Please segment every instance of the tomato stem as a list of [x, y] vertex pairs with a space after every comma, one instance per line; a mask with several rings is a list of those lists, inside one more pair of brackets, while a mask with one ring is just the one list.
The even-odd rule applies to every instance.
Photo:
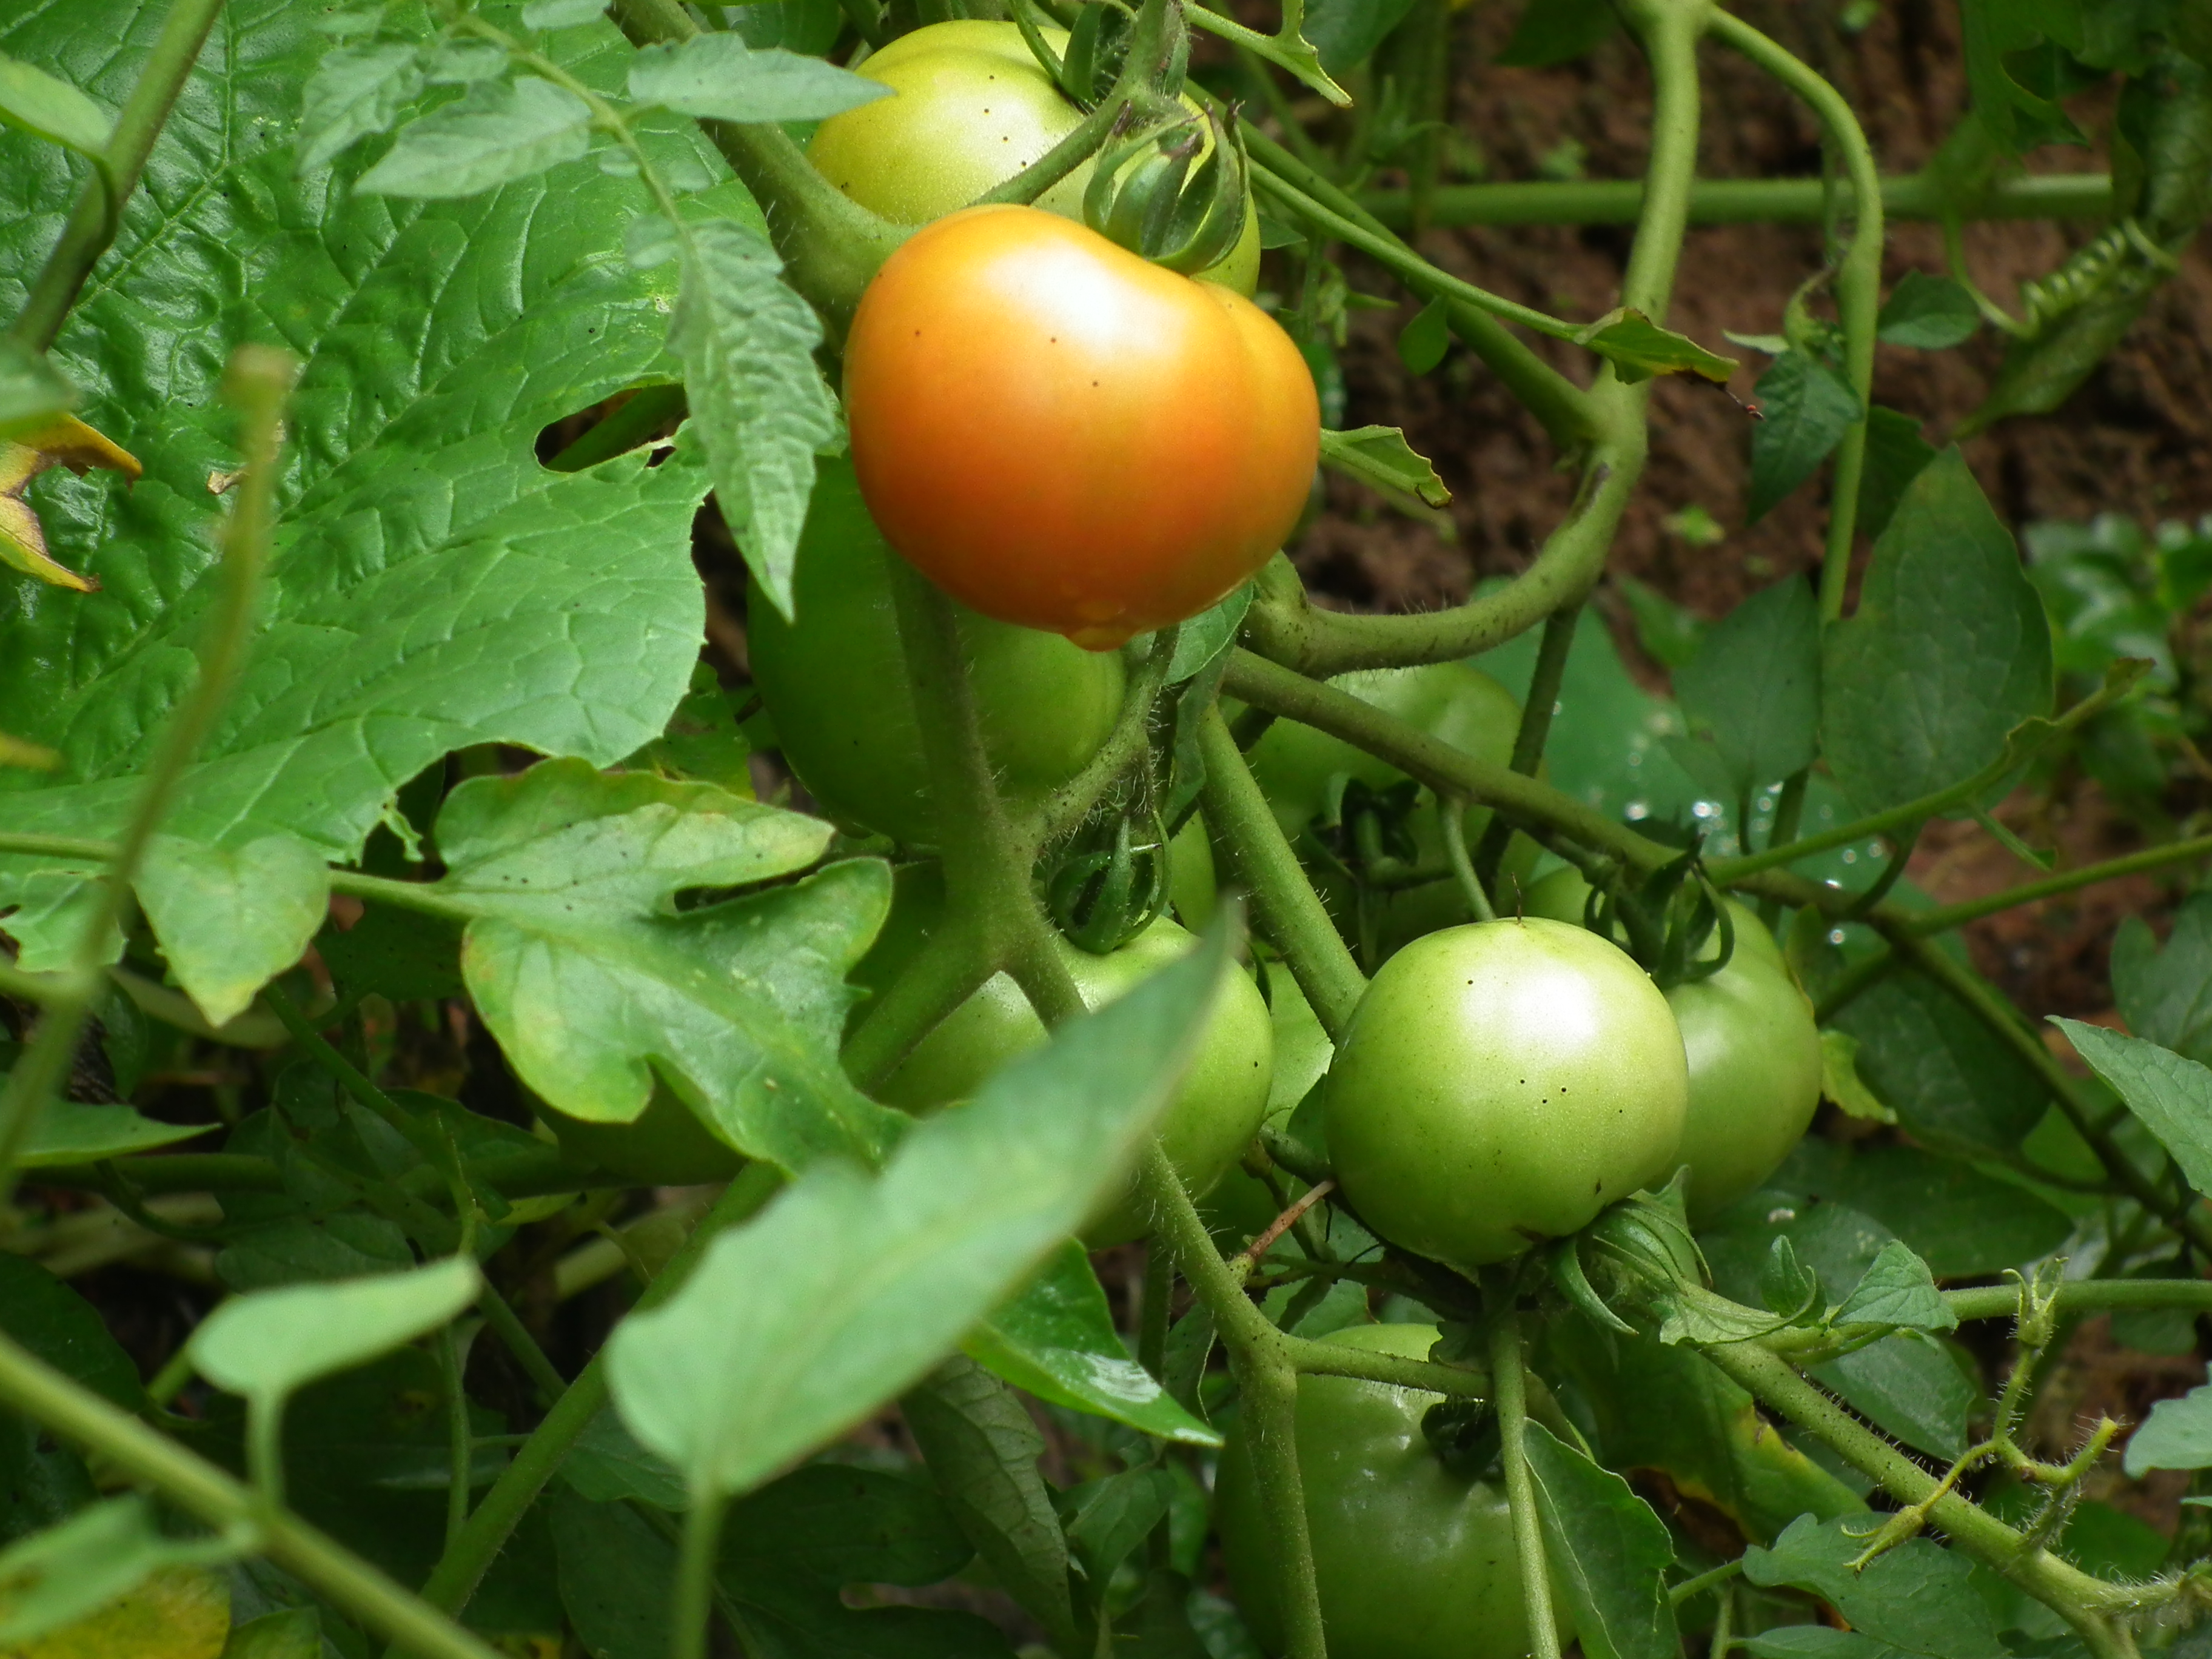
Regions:
[[1533, 1480], [1526, 1459], [1527, 1393], [1518, 1316], [1509, 1305], [1494, 1321], [1489, 1343], [1495, 1407], [1498, 1413], [1504, 1477], [1510, 1506], [1528, 1630], [1529, 1651], [1534, 1659], [1559, 1659], [1560, 1651], [1542, 1528]]

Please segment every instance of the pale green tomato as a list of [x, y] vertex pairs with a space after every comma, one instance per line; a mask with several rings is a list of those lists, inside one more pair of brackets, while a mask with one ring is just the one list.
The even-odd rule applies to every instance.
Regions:
[[[873, 211], [902, 224], [922, 224], [963, 208], [1044, 155], [1085, 118], [1046, 76], [1012, 21], [957, 20], [927, 25], [899, 38], [861, 63], [856, 72], [894, 88], [896, 95], [860, 106], [822, 122], [809, 145], [808, 157], [839, 191]], [[1227, 255], [1199, 275], [1249, 296], [1256, 287], [1261, 247], [1258, 216], [1248, 200], [1243, 233]], [[1094, 164], [1087, 160], [1036, 199], [1035, 206], [1079, 222]], [[1040, 33], [1055, 52], [1066, 51], [1066, 33], [1047, 26]]]
[[1452, 927], [1414, 940], [1381, 968], [1357, 1006], [1334, 1060], [1324, 1094], [1328, 1139], [1337, 1177], [1358, 1214], [1384, 1237], [1464, 1271], [1510, 1257], [1542, 1241], [1577, 1231], [1610, 1203], [1663, 1180], [1676, 1165], [1686, 1110], [1687, 1079], [1681, 1036], [1665, 999], [1631, 957], [1588, 930], [1540, 918]]
[[[1267, 1006], [1252, 979], [1241, 971], [1229, 975], [1201, 1038], [1200, 1052], [1158, 1128], [1167, 1155], [1194, 1196], [1209, 1191], [1253, 1140], [1267, 1105], [1273, 1066], [1273, 1039]], [[1009, 1060], [1045, 1042], [1045, 1029], [1012, 978], [1001, 973], [985, 984], [917, 1046], [879, 1092], [886, 1103], [919, 1112], [969, 1097]], [[1063, 959], [1089, 1007], [1113, 1001], [1194, 947], [1193, 936], [1164, 919], [1110, 955], [1095, 956], [1062, 943]], [[1083, 1231], [1084, 1241], [1095, 1249], [1141, 1237], [1150, 1226], [1132, 1190], [1111, 1200]]]
[[1212, 918], [1218, 898], [1217, 872], [1210, 838], [1202, 817], [1194, 812], [1170, 840], [1170, 903], [1175, 917], [1192, 933], [1201, 932]]

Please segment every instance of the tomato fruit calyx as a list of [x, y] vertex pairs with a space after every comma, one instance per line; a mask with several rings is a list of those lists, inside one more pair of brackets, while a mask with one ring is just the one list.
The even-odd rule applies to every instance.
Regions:
[[1146, 931], [1168, 908], [1174, 872], [1169, 838], [1157, 812], [1117, 814], [1109, 830], [1089, 836], [1061, 856], [1046, 879], [1046, 902], [1055, 926], [1070, 943], [1095, 955], [1107, 955]]
[[1545, 878], [1563, 894], [1583, 889], [1583, 910], [1578, 919], [1559, 914], [1562, 907], [1532, 902], [1530, 911], [1560, 920], [1578, 920], [1583, 927], [1617, 943], [1646, 969], [1662, 992], [1713, 977], [1729, 965], [1737, 946], [1737, 932], [1731, 908], [1704, 872], [1701, 836], [1678, 857], [1637, 880], [1632, 872], [1612, 865], [1589, 873], [1564, 870]]
[[1206, 270], [1224, 258], [1243, 236], [1249, 201], [1249, 165], [1232, 110], [1225, 125], [1208, 111], [1181, 118], [1162, 131], [1142, 134], [1111, 146], [1102, 155], [1084, 198], [1085, 222], [1109, 240], [1170, 270], [1188, 275]]

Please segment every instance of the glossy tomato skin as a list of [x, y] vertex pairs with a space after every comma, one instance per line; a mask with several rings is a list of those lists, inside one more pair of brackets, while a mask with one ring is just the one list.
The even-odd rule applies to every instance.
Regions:
[[[864, 60], [856, 72], [893, 88], [896, 95], [860, 106], [821, 123], [808, 147], [809, 157], [839, 191], [897, 223], [921, 224], [961, 210], [1043, 155], [1085, 118], [1048, 78], [1012, 22], [965, 19], [931, 24], [899, 37]], [[1201, 275], [1250, 296], [1256, 285], [1261, 250], [1258, 217], [1249, 195], [1244, 231], [1230, 252]], [[1095, 162], [1088, 159], [1035, 203], [1035, 206], [1079, 222]], [[1054, 51], [1066, 51], [1066, 32], [1047, 27], [1040, 32]]]
[[925, 226], [889, 258], [863, 296], [846, 343], [845, 386], [853, 459], [863, 495], [890, 544], [948, 594], [981, 613], [1105, 649], [1204, 611], [1250, 575], [1278, 549], [1301, 514], [1318, 453], [1318, 407], [1310, 372], [1286, 333], [1252, 303], [1218, 284], [1176, 276], [1073, 222], [1032, 208], [991, 207], [964, 210]]
[[1577, 1231], [1607, 1205], [1665, 1178], [1676, 1164], [1686, 1111], [1687, 1079], [1680, 1034], [1664, 997], [1626, 953], [1584, 929], [1533, 917], [1449, 928], [1416, 939], [1381, 967], [1356, 1008], [1332, 1066], [1325, 1096], [1327, 1133], [1336, 1176], [1361, 1217], [1388, 1239], [1464, 1270], [1508, 1258], [1542, 1240]]
[[[891, 553], [867, 514], [848, 459], [822, 457], [794, 569], [795, 620], [786, 620], [756, 583], [748, 589], [748, 636], [751, 670], [787, 763], [830, 815], [915, 845], [935, 845], [939, 830], [890, 588]], [[966, 613], [958, 618], [987, 748], [1005, 787], [1020, 793], [1050, 789], [1079, 772], [1110, 732], [1122, 702], [1126, 675], [1119, 656], [1083, 651], [1060, 636]]]
[[[1691, 1220], [1700, 1224], [1760, 1185], [1781, 1164], [1810, 1125], [1820, 1099], [1823, 1068], [1820, 1037], [1811, 1004], [1790, 975], [1782, 951], [1754, 912], [1731, 900], [1735, 945], [1728, 964], [1709, 977], [1677, 985], [1665, 994], [1682, 1035], [1687, 1066], [1689, 1104], [1680, 1158], [1691, 1171], [1686, 1199]], [[1546, 878], [1531, 895], [1531, 910], [1580, 922], [1588, 887], [1578, 872], [1568, 868]]]
[[[1421, 1419], [1440, 1395], [1344, 1378], [1306, 1375], [1299, 1379], [1295, 1435], [1329, 1659], [1519, 1659], [1529, 1650], [1528, 1623], [1507, 1499], [1503, 1486], [1454, 1473], [1429, 1450]], [[1273, 1571], [1273, 1542], [1241, 1422], [1227, 1436], [1216, 1483], [1216, 1515], [1228, 1577], [1252, 1632], [1269, 1655], [1283, 1655], [1288, 1644]], [[1321, 1340], [1331, 1344], [1425, 1359], [1438, 1334], [1430, 1325], [1352, 1326]]]
[[744, 1165], [744, 1158], [712, 1134], [696, 1115], [665, 1084], [658, 1081], [641, 1116], [626, 1124], [584, 1120], [562, 1113], [542, 1101], [532, 1102], [538, 1115], [552, 1131], [564, 1153], [644, 1185], [692, 1185], [729, 1179]]
[[[1170, 1160], [1194, 1194], [1204, 1194], [1237, 1160], [1255, 1134], [1266, 1108], [1273, 1066], [1273, 1037], [1267, 1006], [1249, 977], [1241, 972], [1230, 975], [1202, 1036], [1200, 1050], [1158, 1130]], [[1045, 1042], [1046, 1030], [1011, 977], [1002, 973], [989, 981], [920, 1043], [878, 1093], [886, 1103], [919, 1112], [969, 1097], [1012, 1058]], [[1089, 1007], [1113, 1001], [1194, 946], [1194, 936], [1164, 919], [1115, 952], [1099, 957], [1062, 945], [1063, 959]], [[1094, 1249], [1141, 1237], [1150, 1225], [1132, 1193], [1113, 1200], [1083, 1231], [1084, 1240]]]

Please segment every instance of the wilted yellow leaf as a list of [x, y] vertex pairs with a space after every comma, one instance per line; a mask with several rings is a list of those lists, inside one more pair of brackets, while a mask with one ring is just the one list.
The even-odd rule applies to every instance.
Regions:
[[117, 471], [134, 483], [143, 471], [137, 459], [93, 428], [65, 414], [12, 441], [0, 441], [0, 562], [47, 583], [82, 592], [96, 591], [99, 583], [69, 569], [51, 557], [40, 519], [22, 497], [32, 479], [52, 465], [64, 465], [81, 476], [95, 466]]
[[230, 1629], [229, 1592], [224, 1578], [200, 1568], [169, 1568], [156, 1572], [98, 1613], [26, 1643], [0, 1649], [0, 1659], [220, 1659]]

